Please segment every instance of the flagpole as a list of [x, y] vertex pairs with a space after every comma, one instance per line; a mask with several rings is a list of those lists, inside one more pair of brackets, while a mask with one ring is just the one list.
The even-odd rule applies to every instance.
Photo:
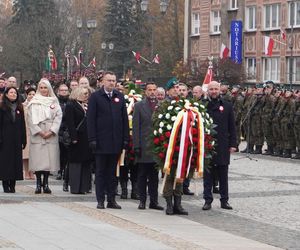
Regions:
[[287, 44], [285, 43], [284, 43], [276, 39], [272, 38], [275, 42], [285, 45]]

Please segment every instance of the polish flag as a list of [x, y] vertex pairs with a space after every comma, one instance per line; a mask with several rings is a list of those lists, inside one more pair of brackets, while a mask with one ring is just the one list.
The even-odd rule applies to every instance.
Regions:
[[141, 57], [140, 52], [136, 52], [132, 51], [133, 54], [137, 62], [140, 64], [140, 61]]
[[96, 66], [96, 59], [94, 56], [93, 58], [89, 64], [89, 66], [91, 66], [95, 68]]
[[264, 36], [265, 53], [267, 55], [272, 56], [272, 53], [274, 45], [274, 40], [271, 38], [267, 36]]
[[158, 54], [157, 53], [152, 61], [153, 63], [160, 64], [160, 58]]
[[280, 35], [283, 40], [286, 40], [286, 35], [283, 29], [281, 27], [280, 31]]
[[74, 55], [73, 57], [74, 57], [75, 62], [77, 66], [79, 66], [79, 62], [78, 58]]
[[227, 47], [222, 43], [220, 53], [220, 58], [223, 59], [223, 58], [226, 59], [228, 57], [229, 53], [229, 48]]
[[205, 77], [203, 82], [202, 89], [205, 91], [207, 91], [208, 87], [208, 84], [212, 81], [212, 77], [213, 73], [212, 68], [213, 67], [209, 66]]

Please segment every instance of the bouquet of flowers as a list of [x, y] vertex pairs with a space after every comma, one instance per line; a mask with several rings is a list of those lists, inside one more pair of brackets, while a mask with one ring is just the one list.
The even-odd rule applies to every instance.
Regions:
[[177, 180], [181, 180], [181, 181], [189, 175], [195, 175], [201, 177], [203, 173], [204, 166], [207, 166], [214, 152], [215, 141], [213, 135], [216, 133], [214, 129], [215, 126], [212, 119], [206, 111], [206, 106], [199, 101], [184, 99], [180, 99], [178, 100], [166, 101], [161, 104], [154, 114], [153, 119], [153, 133], [152, 137], [153, 147], [153, 151], [157, 158], [157, 162], [160, 168], [163, 168], [164, 173], [167, 175], [175, 175]]

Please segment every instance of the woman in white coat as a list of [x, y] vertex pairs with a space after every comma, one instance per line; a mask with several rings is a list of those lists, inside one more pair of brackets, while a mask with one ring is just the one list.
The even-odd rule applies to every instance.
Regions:
[[[50, 172], [55, 172], [59, 170], [59, 154], [58, 133], [62, 118], [62, 112], [57, 98], [54, 93], [51, 85], [48, 79], [42, 78], [39, 83], [36, 94], [30, 102], [28, 106], [28, 124], [30, 132], [29, 162], [30, 170], [36, 173], [36, 188], [35, 193], [40, 194], [43, 186], [43, 193], [52, 193], [48, 185], [48, 179]], [[42, 174], [44, 178], [42, 183]]]

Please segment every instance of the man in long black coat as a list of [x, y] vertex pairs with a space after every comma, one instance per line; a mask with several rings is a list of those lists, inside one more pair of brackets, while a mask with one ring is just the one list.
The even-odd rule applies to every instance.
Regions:
[[202, 209], [207, 210], [211, 209], [211, 204], [213, 200], [212, 190], [213, 184], [213, 174], [215, 170], [219, 178], [221, 208], [226, 209], [232, 209], [228, 202], [229, 198], [228, 193], [228, 166], [230, 162], [230, 154], [236, 151], [236, 147], [237, 143], [235, 125], [234, 115], [232, 105], [230, 102], [223, 100], [220, 96], [220, 83], [213, 81], [208, 85], [208, 102], [207, 109], [209, 114], [212, 118], [215, 125], [217, 125], [216, 130], [217, 131], [216, 140], [217, 145], [215, 149], [216, 153], [211, 161], [210, 168], [206, 168], [204, 172], [204, 195], [205, 203]]
[[105, 193], [105, 189], [107, 192], [107, 207], [110, 208], [120, 209], [121, 207], [115, 202], [116, 170], [118, 160], [123, 149], [126, 149], [129, 141], [129, 126], [126, 106], [123, 94], [114, 89], [116, 82], [116, 75], [112, 72], [106, 72], [103, 77], [103, 87], [92, 94], [89, 100], [89, 106], [87, 114], [89, 144], [95, 154], [96, 164], [95, 174], [96, 180], [96, 195], [98, 203], [97, 208], [104, 209]]

